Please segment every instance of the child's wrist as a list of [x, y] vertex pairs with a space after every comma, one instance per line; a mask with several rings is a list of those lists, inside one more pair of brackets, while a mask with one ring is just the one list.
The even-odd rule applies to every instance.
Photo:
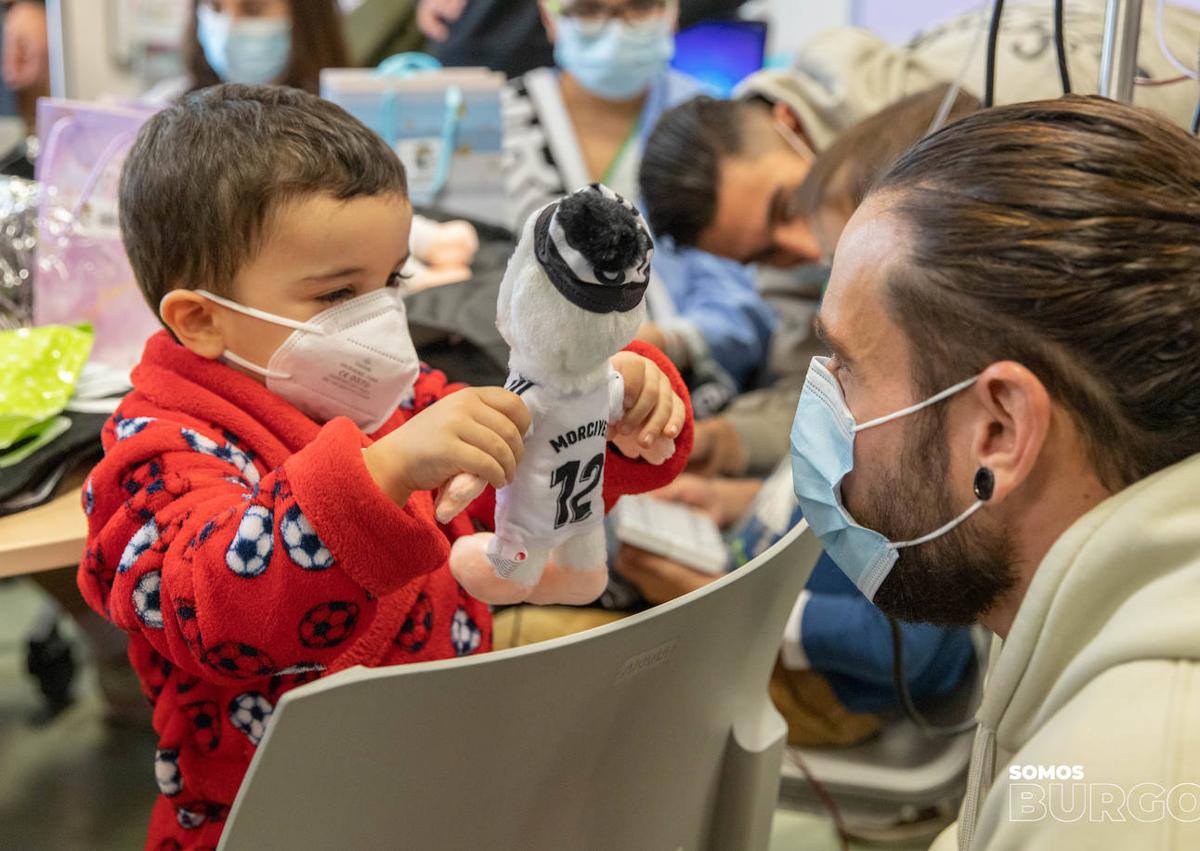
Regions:
[[396, 457], [395, 447], [385, 447], [381, 441], [363, 450], [363, 460], [371, 477], [383, 493], [399, 506], [404, 507], [412, 493], [412, 489], [406, 485], [403, 473], [403, 460]]

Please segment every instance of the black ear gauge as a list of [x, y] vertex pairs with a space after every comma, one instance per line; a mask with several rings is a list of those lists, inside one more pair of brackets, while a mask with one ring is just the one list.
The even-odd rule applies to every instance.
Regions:
[[995, 481], [993, 472], [988, 467], [980, 467], [976, 472], [973, 483], [973, 487], [974, 493], [978, 500], [985, 502], [991, 499], [994, 491]]

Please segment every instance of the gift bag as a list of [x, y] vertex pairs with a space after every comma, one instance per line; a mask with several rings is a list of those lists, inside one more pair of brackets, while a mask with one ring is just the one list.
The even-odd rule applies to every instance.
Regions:
[[118, 211], [118, 191], [121, 168], [142, 124], [155, 112], [149, 108], [78, 103], [56, 99], [42, 99], [38, 106], [38, 131], [42, 149], [37, 161], [37, 178], [43, 187], [38, 216], [37, 280], [33, 296], [34, 321], [37, 325], [90, 323], [96, 335], [91, 358], [104, 365], [127, 371], [139, 360], [146, 339], [161, 328], [154, 312], [149, 308], [137, 286], [121, 240]]
[[0, 179], [0, 331], [25, 327], [32, 322], [33, 291], [36, 266], [36, 226], [40, 188], [36, 182], [3, 175]]
[[503, 142], [501, 95], [506, 83], [503, 74], [483, 68], [440, 68], [435, 59], [419, 54], [403, 54], [386, 61], [378, 69], [326, 69], [321, 72], [321, 95], [357, 117], [393, 146], [406, 168], [412, 203], [449, 214], [504, 225], [507, 213], [503, 177]]

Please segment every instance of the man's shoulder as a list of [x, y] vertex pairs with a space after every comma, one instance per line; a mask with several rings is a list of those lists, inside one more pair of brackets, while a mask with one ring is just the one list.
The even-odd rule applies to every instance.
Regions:
[[[1112, 665], [1093, 677], [1043, 720], [1035, 713], [1030, 722], [1039, 725], [1018, 752], [1018, 757], [1085, 758], [1093, 764], [1095, 772], [1165, 771], [1164, 750], [1184, 745], [1183, 740], [1171, 741], [1176, 735], [1195, 738], [1200, 731], [1200, 659], [1163, 659], [1137, 659]], [[1200, 752], [1189, 757], [1200, 770]], [[1047, 685], [1052, 695], [1054, 684]]]
[[[1096, 676], [1044, 720], [1033, 716], [1037, 729], [1000, 770], [982, 808], [977, 836], [981, 847], [1066, 848], [1073, 847], [1149, 847], [1160, 837], [1162, 847], [1200, 847], [1200, 812], [1195, 803], [1196, 781], [1200, 770], [1200, 659], [1145, 659], [1116, 664]], [[1171, 807], [1191, 806], [1186, 818], [1176, 818]]]

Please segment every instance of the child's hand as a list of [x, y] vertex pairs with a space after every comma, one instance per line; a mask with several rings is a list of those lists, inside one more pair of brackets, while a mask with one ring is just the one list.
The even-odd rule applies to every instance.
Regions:
[[612, 366], [624, 379], [624, 415], [614, 428], [621, 435], [636, 435], [639, 447], [648, 448], [659, 438], [664, 437], [672, 440], [680, 435], [685, 421], [686, 409], [684, 402], [674, 391], [668, 378], [653, 361], [631, 352], [623, 351], [612, 357]]
[[521, 398], [500, 387], [465, 388], [438, 401], [364, 451], [368, 469], [384, 491], [399, 504], [404, 504], [413, 491], [437, 489], [460, 472], [474, 475], [499, 489], [511, 481], [524, 449], [523, 436], [530, 426], [530, 413]]

